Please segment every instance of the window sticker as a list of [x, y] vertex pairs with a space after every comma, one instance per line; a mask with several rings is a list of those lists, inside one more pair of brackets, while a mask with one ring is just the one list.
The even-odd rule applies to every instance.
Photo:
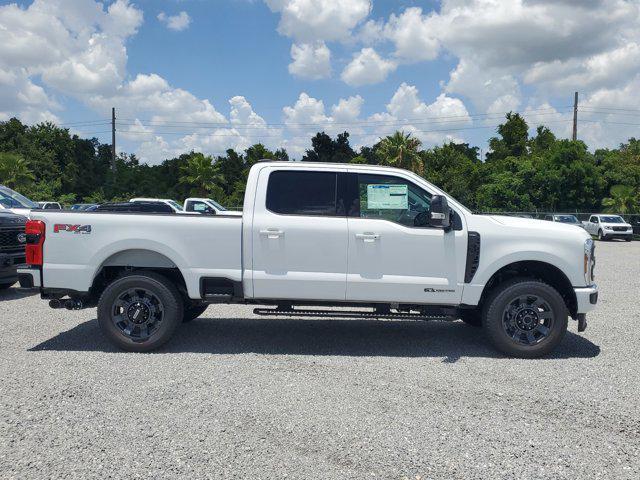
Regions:
[[367, 209], [392, 209], [396, 210], [401, 209], [408, 209], [408, 187], [406, 184], [402, 185], [386, 184], [367, 184]]

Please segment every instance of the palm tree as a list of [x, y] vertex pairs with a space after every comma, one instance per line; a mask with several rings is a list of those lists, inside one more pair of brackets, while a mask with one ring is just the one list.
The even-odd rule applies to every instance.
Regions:
[[410, 170], [421, 175], [424, 173], [424, 164], [418, 150], [421, 145], [421, 141], [416, 138], [412, 137], [410, 133], [405, 134], [404, 132], [396, 131], [393, 135], [385, 137], [378, 145], [378, 154], [381, 159], [381, 164]]
[[35, 180], [35, 178], [29, 167], [28, 162], [21, 156], [14, 153], [0, 152], [0, 182], [10, 188], [16, 189], [20, 189], [28, 185]]
[[631, 213], [636, 210], [639, 202], [638, 194], [635, 192], [633, 187], [628, 185], [613, 185], [610, 190], [610, 194], [611, 196], [602, 200], [602, 204], [607, 212], [624, 214]]
[[196, 193], [196, 195], [202, 196], [206, 196], [215, 185], [215, 183], [221, 181], [221, 178], [212, 162], [212, 158], [201, 153], [193, 153], [187, 161], [181, 168], [181, 176], [178, 182], [190, 185]]

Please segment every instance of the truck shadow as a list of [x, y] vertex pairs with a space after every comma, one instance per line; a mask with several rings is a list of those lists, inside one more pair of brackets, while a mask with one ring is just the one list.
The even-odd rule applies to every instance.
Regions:
[[[453, 363], [462, 357], [503, 357], [489, 346], [481, 330], [459, 322], [435, 322], [320, 319], [275, 319], [235, 318], [210, 319], [202, 318], [182, 326], [176, 333], [175, 337], [155, 354], [177, 353], [238, 354], [251, 353], [277, 355], [365, 356], [418, 357], [444, 357], [444, 363]], [[102, 336], [96, 320], [91, 320], [58, 335], [30, 349], [30, 351], [91, 351], [116, 352], [120, 351]], [[555, 359], [596, 357], [600, 352], [600, 347], [581, 336], [568, 332], [562, 343], [549, 358]]]

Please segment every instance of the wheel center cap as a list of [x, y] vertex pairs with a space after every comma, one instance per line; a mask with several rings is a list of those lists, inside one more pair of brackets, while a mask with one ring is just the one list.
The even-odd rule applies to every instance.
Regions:
[[150, 310], [148, 306], [140, 302], [134, 302], [128, 307], [127, 311], [127, 315], [130, 321], [137, 324], [141, 324], [146, 322], [149, 318], [150, 314]]
[[517, 313], [516, 318], [516, 324], [520, 330], [533, 330], [537, 326], [539, 322], [539, 318], [537, 312], [530, 308], [525, 308]]

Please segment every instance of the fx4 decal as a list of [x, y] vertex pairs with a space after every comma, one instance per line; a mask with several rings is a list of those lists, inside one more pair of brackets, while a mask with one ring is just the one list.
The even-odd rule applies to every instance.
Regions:
[[54, 233], [65, 232], [71, 232], [77, 234], [90, 234], [92, 230], [91, 225], [81, 225], [59, 224], [55, 224], [53, 229]]

